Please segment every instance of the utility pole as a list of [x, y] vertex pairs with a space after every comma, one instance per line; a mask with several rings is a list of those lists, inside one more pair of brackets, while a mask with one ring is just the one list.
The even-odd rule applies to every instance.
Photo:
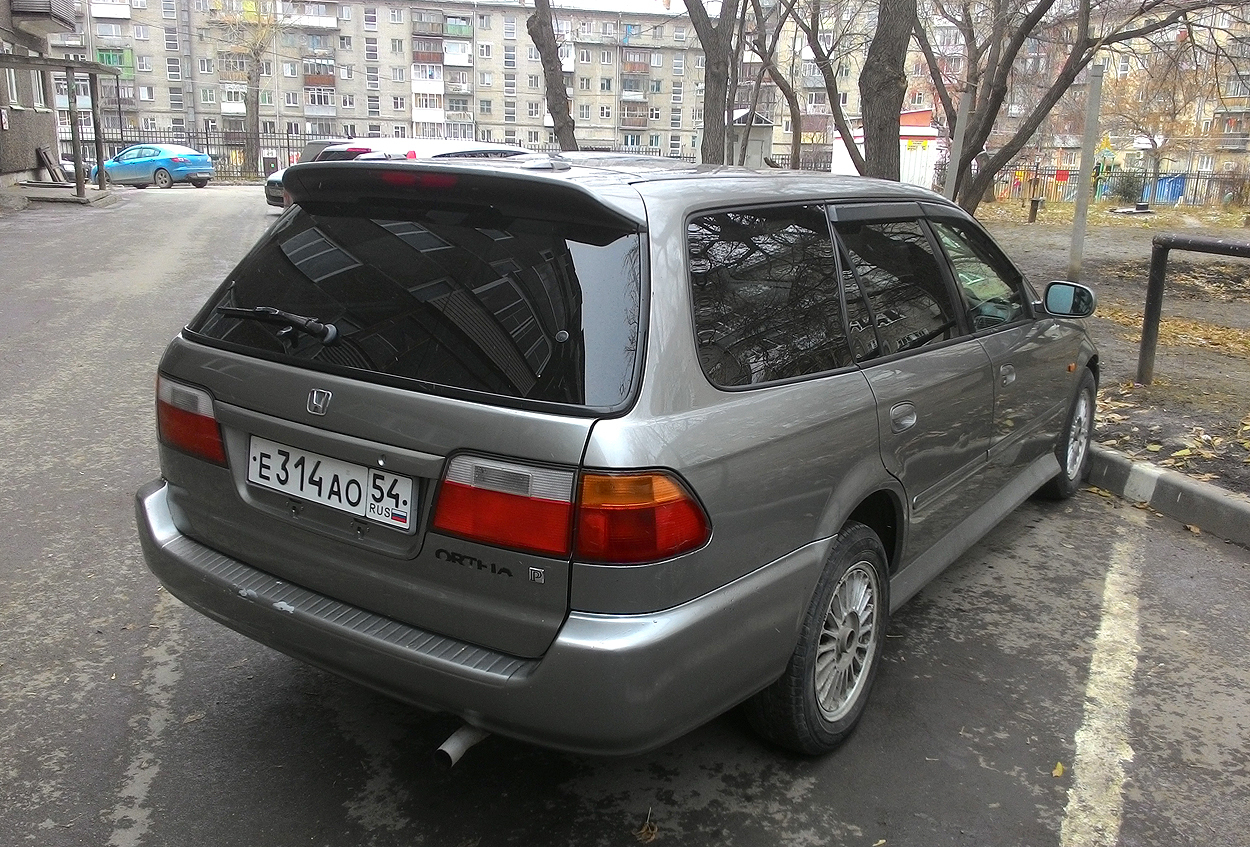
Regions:
[[1084, 242], [1090, 197], [1093, 192], [1093, 162], [1099, 135], [1099, 109], [1104, 70], [1102, 64], [1095, 64], [1090, 69], [1087, 97], [1087, 110], [1076, 196], [1076, 206], [1071, 239], [1068, 280], [1078, 282], [1082, 267]]

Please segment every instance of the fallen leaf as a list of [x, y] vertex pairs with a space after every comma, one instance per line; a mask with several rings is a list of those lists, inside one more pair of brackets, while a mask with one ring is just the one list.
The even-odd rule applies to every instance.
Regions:
[[1184, 527], [1187, 530], [1196, 535], [1200, 535], [1201, 531], [1199, 527], [1189, 524], [1185, 524]]
[[651, 821], [651, 809], [649, 808], [646, 821], [641, 828], [633, 833], [638, 841], [642, 843], [650, 843], [656, 840], [658, 836], [658, 826]]
[[201, 712], [192, 714], [183, 719], [182, 724], [189, 724], [200, 720], [205, 717], [206, 713]]
[[[1188, 448], [1183, 448], [1170, 454], [1174, 457], [1180, 457], [1187, 456], [1191, 455], [1192, 451]], [[1146, 449], [1150, 449], [1149, 447]]]
[[887, 844], [885, 839], [881, 839], [874, 843], [873, 847], [882, 847]]
[[1145, 449], [1150, 452], [1159, 452], [1162, 448], [1162, 444], [1152, 443], [1151, 444], [1147, 444]]
[[1150, 506], [1149, 502], [1144, 501], [1133, 504], [1135, 508], [1143, 510], [1149, 510]]
[[1064, 766], [1061, 762], [1057, 762], [1055, 767], [1052, 772], [1052, 775], [1057, 778], [1062, 777], [1066, 770]]

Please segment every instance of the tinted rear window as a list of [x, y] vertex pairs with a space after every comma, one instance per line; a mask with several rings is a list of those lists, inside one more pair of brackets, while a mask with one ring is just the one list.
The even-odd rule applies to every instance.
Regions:
[[[387, 208], [385, 212], [332, 209], [320, 214], [298, 209], [279, 222], [232, 274], [188, 328], [194, 333], [281, 361], [388, 381], [405, 380], [457, 390], [604, 410], [622, 407], [631, 396], [639, 357], [640, 281], [640, 234], [602, 226], [576, 225], [524, 218], [483, 217], [483, 212], [432, 209], [418, 214]], [[324, 345], [307, 333], [289, 331], [284, 325], [222, 315], [217, 307], [253, 308], [265, 306], [335, 324], [340, 337]]]

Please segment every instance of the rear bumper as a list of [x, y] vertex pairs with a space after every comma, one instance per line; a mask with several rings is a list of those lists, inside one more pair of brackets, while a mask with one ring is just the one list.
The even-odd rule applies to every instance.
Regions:
[[633, 754], [662, 745], [730, 708], [780, 676], [796, 641], [801, 615], [817, 578], [827, 544], [812, 544], [739, 580], [681, 606], [647, 615], [611, 615], [571, 612], [547, 654], [536, 660], [512, 656], [432, 633], [345, 604], [284, 581], [217, 552], [178, 532], [170, 512], [164, 481], [157, 480], [137, 492], [136, 509], [140, 539], [149, 568], [174, 596], [206, 615], [270, 647], [417, 706], [458, 715], [482, 729], [550, 747], [591, 754]]

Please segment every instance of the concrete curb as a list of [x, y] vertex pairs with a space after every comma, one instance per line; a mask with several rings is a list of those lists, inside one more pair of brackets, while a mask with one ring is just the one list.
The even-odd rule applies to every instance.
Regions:
[[1146, 503], [1153, 509], [1173, 519], [1198, 527], [1203, 531], [1243, 546], [1250, 547], [1250, 498], [1209, 483], [1192, 479], [1182, 474], [1144, 462], [1135, 461], [1120, 452], [1092, 444], [1089, 483], [1134, 503]]

